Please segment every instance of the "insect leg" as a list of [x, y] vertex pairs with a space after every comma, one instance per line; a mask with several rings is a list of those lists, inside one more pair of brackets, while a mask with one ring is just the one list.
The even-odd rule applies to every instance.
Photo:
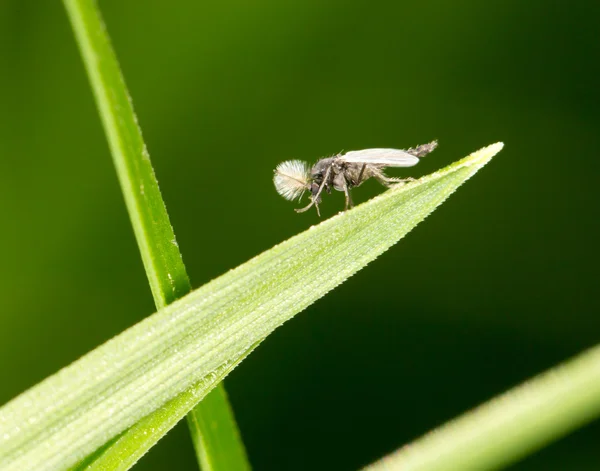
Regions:
[[388, 187], [394, 186], [396, 184], [401, 184], [407, 182], [414, 181], [415, 179], [411, 177], [404, 178], [400, 178], [388, 177], [384, 172], [377, 168], [371, 165], [370, 170], [373, 175], [379, 182]]
[[345, 194], [345, 211], [352, 207], [353, 205], [352, 199], [350, 193], [347, 182], [346, 181], [344, 177], [343, 182], [343, 190]]
[[436, 148], [438, 144], [436, 140], [435, 140], [427, 144], [420, 145], [414, 148], [407, 149], [406, 152], [413, 155], [421, 158], [425, 156], [431, 152]]
[[367, 165], [368, 164], [363, 164], [361, 170], [357, 179], [356, 186], [360, 185], [361, 181], [362, 183], [362, 178]]
[[320, 213], [317, 201], [320, 195], [328, 180], [329, 176], [331, 172], [331, 167], [332, 166], [328, 167], [322, 182], [316, 194], [311, 196], [311, 200], [310, 204], [303, 208], [294, 210], [299, 213], [304, 212], [311, 208], [313, 205], [316, 207], [318, 215], [320, 216]]

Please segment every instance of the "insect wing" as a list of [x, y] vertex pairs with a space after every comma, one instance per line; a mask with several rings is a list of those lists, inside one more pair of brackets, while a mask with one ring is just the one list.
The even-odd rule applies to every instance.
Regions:
[[374, 148], [355, 151], [351, 151], [340, 157], [340, 158], [349, 163], [360, 163], [376, 165], [382, 165], [390, 167], [410, 167], [415, 165], [419, 162], [419, 158], [403, 150], [382, 148]]

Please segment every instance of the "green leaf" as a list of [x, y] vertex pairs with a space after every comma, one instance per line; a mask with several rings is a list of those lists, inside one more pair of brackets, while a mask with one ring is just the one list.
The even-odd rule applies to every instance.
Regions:
[[173, 303], [119, 335], [15, 399], [0, 409], [1, 470], [41, 469], [61, 469], [75, 464], [131, 426], [201, 380], [219, 382], [218, 371], [241, 360], [254, 346], [276, 328], [348, 278], [393, 245], [440, 204], [459, 186], [490, 160], [503, 146], [499, 143], [483, 149], [439, 171], [408, 184], [396, 187], [349, 211], [339, 214], [276, 246]]
[[[222, 366], [184, 392], [180, 394], [92, 453], [71, 469], [76, 470], [96, 471], [101, 470], [105, 471], [128, 470], [161, 438], [178, 422], [185, 416], [190, 417], [189, 411], [200, 399], [203, 403], [217, 392], [216, 386], [238, 363], [230, 363]], [[231, 465], [231, 470], [238, 469], [239, 463], [239, 457], [236, 453], [230, 454], [226, 451], [231, 449], [227, 445], [230, 441], [229, 435], [223, 440], [218, 436], [211, 438], [213, 444], [211, 456], [218, 456], [218, 462], [224, 466]], [[204, 456], [198, 461], [204, 464], [208, 459]], [[223, 410], [220, 408], [212, 408], [207, 410]], [[224, 442], [227, 446], [218, 446]], [[224, 423], [220, 421], [216, 425]]]
[[577, 429], [600, 416], [600, 345], [569, 361], [501, 395], [435, 430], [391, 455], [365, 468], [369, 471], [460, 471], [494, 469], [510, 464]]
[[[124, 80], [98, 9], [92, 0], [63, 0], [82, 55], [107, 137], [125, 200], [156, 306], [159, 309], [191, 291], [191, 287], [142, 136]], [[235, 470], [242, 471], [250, 469], [242, 442], [223, 386], [219, 385], [204, 401], [196, 406], [187, 418], [192, 434], [193, 442], [203, 470]], [[119, 463], [133, 463], [148, 449], [144, 446], [136, 448], [126, 435], [99, 454], [95, 453], [93, 461], [85, 460], [89, 469], [104, 467], [104, 460], [115, 452], [121, 455], [128, 452], [126, 460], [122, 455]], [[162, 428], [145, 431], [152, 435]], [[148, 435], [140, 434], [147, 439], [142, 442], [149, 446]], [[190, 409], [186, 400], [182, 405]]]
[[95, 4], [92, 0], [64, 0], [88, 75], [108, 141], [134, 231], [156, 305], [161, 307], [188, 293], [191, 288], [157, 182], [117, 60]]

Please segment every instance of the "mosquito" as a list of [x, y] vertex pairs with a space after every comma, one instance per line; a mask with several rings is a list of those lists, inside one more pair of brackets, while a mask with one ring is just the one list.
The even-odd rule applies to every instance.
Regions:
[[437, 140], [432, 142], [404, 150], [383, 148], [375, 148], [349, 152], [321, 159], [310, 168], [308, 164], [299, 160], [292, 160], [279, 163], [274, 172], [274, 183], [277, 191], [280, 195], [289, 200], [300, 199], [307, 190], [310, 194], [310, 202], [306, 207], [294, 210], [299, 213], [305, 212], [314, 205], [320, 217], [319, 207], [323, 190], [330, 194], [332, 189], [345, 193], [345, 211], [354, 205], [349, 190], [360, 185], [370, 178], [374, 178], [387, 187], [405, 183], [415, 179], [389, 177], [384, 172], [385, 167], [410, 167], [416, 165], [420, 159], [434, 150], [437, 146]]

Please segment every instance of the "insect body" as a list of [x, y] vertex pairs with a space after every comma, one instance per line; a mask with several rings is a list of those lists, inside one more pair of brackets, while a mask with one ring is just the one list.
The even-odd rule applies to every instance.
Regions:
[[277, 192], [288, 200], [300, 199], [306, 190], [310, 192], [310, 202], [307, 206], [295, 211], [303, 212], [314, 206], [319, 214], [319, 207], [323, 190], [330, 194], [332, 188], [339, 191], [343, 191], [345, 195], [345, 210], [353, 206], [349, 190], [358, 186], [368, 179], [373, 177], [386, 186], [391, 186], [413, 180], [409, 178], [404, 179], [389, 177], [382, 171], [387, 167], [408, 167], [416, 165], [421, 157], [425, 156], [437, 147], [437, 140], [433, 142], [405, 150], [375, 148], [349, 152], [345, 154], [321, 159], [309, 170], [308, 165], [302, 161], [294, 160], [280, 163], [275, 170], [274, 181]]

